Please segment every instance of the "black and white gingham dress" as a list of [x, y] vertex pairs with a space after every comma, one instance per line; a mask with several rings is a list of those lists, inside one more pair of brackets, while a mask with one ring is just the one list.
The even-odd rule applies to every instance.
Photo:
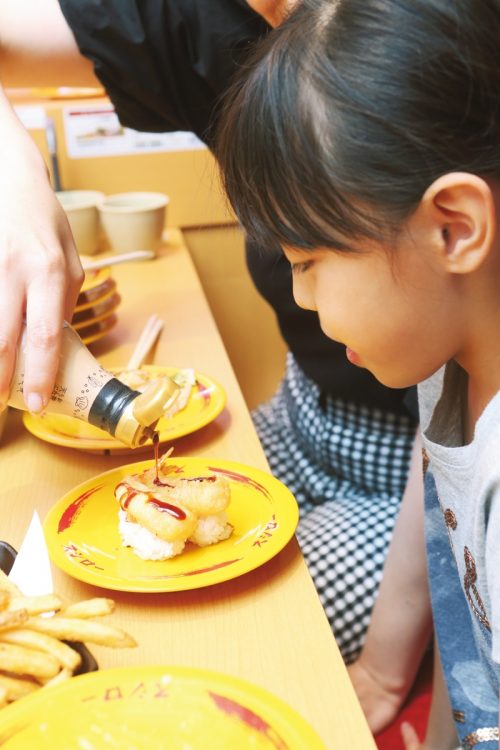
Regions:
[[289, 353], [285, 377], [277, 393], [271, 400], [254, 411], [252, 416], [273, 474], [286, 484], [295, 495], [301, 509], [297, 537], [344, 659], [350, 663], [357, 655], [361, 647], [381, 578], [384, 561], [406, 482], [415, 430], [415, 423], [409, 418], [329, 397], [323, 398], [317, 385], [306, 377]]

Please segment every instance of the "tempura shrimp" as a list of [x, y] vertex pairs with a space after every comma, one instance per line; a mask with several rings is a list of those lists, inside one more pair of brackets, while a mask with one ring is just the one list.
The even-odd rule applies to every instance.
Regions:
[[176, 502], [169, 502], [166, 497], [161, 497], [159, 492], [140, 489], [131, 482], [124, 480], [118, 484], [115, 490], [115, 496], [120, 503], [121, 508], [126, 512], [129, 519], [143, 526], [149, 531], [162, 540], [169, 542], [187, 539], [193, 532], [196, 526], [197, 519], [187, 506], [182, 506]]

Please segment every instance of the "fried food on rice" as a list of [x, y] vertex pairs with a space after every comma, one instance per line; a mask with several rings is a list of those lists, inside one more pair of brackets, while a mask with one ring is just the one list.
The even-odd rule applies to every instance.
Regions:
[[124, 545], [132, 547], [136, 554], [144, 559], [167, 559], [181, 553], [189, 540], [199, 546], [206, 546], [228, 538], [233, 530], [227, 519], [226, 510], [230, 502], [230, 485], [225, 477], [215, 474], [191, 477], [177, 477], [170, 473], [165, 463], [166, 455], [158, 463], [157, 467], [152, 467], [141, 473], [125, 477], [115, 488], [115, 496], [120, 504], [119, 519], [119, 529]]

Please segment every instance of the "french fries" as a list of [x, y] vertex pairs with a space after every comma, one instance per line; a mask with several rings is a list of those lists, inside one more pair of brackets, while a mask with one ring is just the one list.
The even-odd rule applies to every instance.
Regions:
[[28, 613], [26, 609], [19, 609], [12, 612], [8, 611], [4, 611], [0, 612], [0, 631], [7, 630], [20, 625], [26, 622], [28, 618]]
[[23, 679], [18, 678], [13, 675], [9, 676], [5, 674], [0, 674], [0, 686], [6, 691], [8, 703], [14, 701], [37, 690], [41, 686], [35, 681], [27, 678]]
[[57, 659], [50, 654], [39, 652], [29, 648], [4, 643], [0, 643], [0, 663], [5, 671], [19, 675], [23, 675], [28, 674], [36, 679], [44, 680], [54, 677], [60, 670], [60, 664]]
[[63, 604], [61, 598], [54, 594], [41, 595], [31, 597], [17, 596], [13, 596], [7, 604], [7, 611], [15, 611], [25, 609], [29, 615], [35, 615], [46, 612], [52, 612], [61, 609]]
[[61, 613], [65, 617], [69, 617], [88, 618], [110, 614], [114, 611], [115, 605], [114, 600], [107, 598], [95, 598], [78, 602], [65, 607], [64, 608]]
[[0, 708], [36, 691], [59, 683], [71, 677], [81, 664], [81, 655], [65, 641], [79, 641], [117, 648], [127, 648], [136, 646], [135, 640], [126, 632], [110, 624], [97, 621], [93, 618], [112, 614], [116, 603], [111, 599], [98, 597], [69, 604], [65, 604], [56, 593], [39, 596], [25, 596], [0, 570]]
[[74, 641], [86, 641], [118, 648], [132, 647], [136, 645], [134, 639], [126, 633], [115, 627], [89, 620], [74, 618], [67, 618], [57, 615], [50, 618], [35, 616], [28, 619], [25, 626], [29, 629], [48, 634], [60, 639]]
[[13, 596], [17, 596], [21, 595], [19, 588], [12, 582], [4, 572], [0, 568], [0, 590], [7, 593]]
[[56, 658], [62, 667], [67, 668], [73, 671], [77, 669], [81, 662], [81, 657], [79, 653], [66, 644], [55, 638], [44, 633], [22, 628], [16, 628], [2, 634], [1, 643], [17, 645], [50, 654]]

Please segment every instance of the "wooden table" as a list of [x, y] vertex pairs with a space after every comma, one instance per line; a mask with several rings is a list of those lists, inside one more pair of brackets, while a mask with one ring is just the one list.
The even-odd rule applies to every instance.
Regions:
[[[196, 666], [235, 675], [268, 689], [287, 702], [310, 722], [330, 750], [369, 750], [375, 747], [296, 541], [292, 540], [280, 554], [262, 567], [237, 579], [199, 590], [152, 595], [111, 592], [118, 604], [112, 622], [134, 634], [139, 648], [124, 651], [92, 646], [101, 668], [129, 665], [154, 664]], [[105, 338], [93, 345], [93, 352], [107, 366], [125, 364], [150, 312], [158, 312], [166, 323], [154, 356], [155, 363], [183, 367], [191, 367], [220, 381], [227, 394], [227, 408], [210, 426], [175, 442], [175, 455], [204, 456], [238, 461], [265, 470], [269, 469], [242, 396], [180, 232], [171, 229], [168, 240], [156, 260], [113, 267], [113, 274], [123, 301], [118, 310], [119, 324]], [[95, 455], [50, 445], [33, 437], [22, 426], [21, 413], [11, 409], [0, 447], [1, 476], [0, 493], [0, 537], [19, 547], [35, 508], [43, 519], [53, 503], [75, 485], [107, 469], [149, 456], [143, 453], [129, 457]], [[100, 595], [101, 591], [68, 576], [54, 567], [55, 589], [69, 600]]]

